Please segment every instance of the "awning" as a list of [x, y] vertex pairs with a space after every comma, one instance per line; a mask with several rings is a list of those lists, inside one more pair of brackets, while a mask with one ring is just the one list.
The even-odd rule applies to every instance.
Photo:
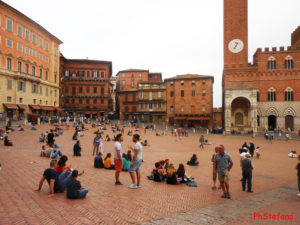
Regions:
[[3, 103], [4, 106], [8, 109], [18, 109], [17, 105], [15, 104], [5, 104]]
[[48, 106], [41, 106], [40, 104], [40, 108], [45, 111], [54, 111], [54, 107]]
[[39, 105], [29, 105], [32, 109], [37, 110], [41, 109]]
[[177, 116], [179, 117], [175, 117], [175, 120], [186, 120], [187, 118], [188, 117], [184, 117], [180, 116], [181, 117]]
[[60, 107], [52, 107], [57, 111], [62, 111], [64, 110]]
[[19, 104], [17, 105], [19, 109], [27, 109], [28, 107], [28, 105], [25, 105]]

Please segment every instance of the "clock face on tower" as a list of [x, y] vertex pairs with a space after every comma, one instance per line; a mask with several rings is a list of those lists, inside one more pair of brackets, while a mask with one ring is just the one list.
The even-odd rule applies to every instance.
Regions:
[[230, 41], [228, 45], [228, 48], [231, 52], [236, 54], [237, 53], [241, 52], [243, 50], [244, 46], [244, 44], [242, 40], [238, 39], [234, 39]]

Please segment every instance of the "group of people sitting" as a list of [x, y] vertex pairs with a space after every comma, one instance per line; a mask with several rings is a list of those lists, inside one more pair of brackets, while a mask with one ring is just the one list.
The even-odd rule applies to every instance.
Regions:
[[297, 158], [298, 156], [296, 152], [297, 151], [293, 151], [293, 149], [288, 155], [288, 157], [293, 158]]
[[179, 166], [177, 170], [172, 163], [171, 165], [168, 158], [155, 163], [155, 167], [152, 172], [150, 176], [148, 176], [148, 179], [158, 182], [160, 182], [164, 181], [168, 184], [174, 185], [182, 183], [187, 183], [192, 181], [193, 179], [192, 177], [187, 175], [186, 172], [185, 168], [183, 164], [179, 164]]
[[43, 145], [40, 154], [41, 157], [46, 157], [51, 159], [55, 159], [61, 157], [62, 157], [62, 153], [59, 149], [59, 146], [55, 144], [52, 144], [48, 146]]
[[77, 179], [77, 177], [82, 175], [85, 172], [78, 173], [78, 170], [74, 170], [70, 166], [66, 166], [66, 161], [68, 160], [67, 156], [63, 155], [58, 162], [55, 160], [51, 160], [50, 164], [50, 168], [45, 170], [41, 179], [39, 183], [39, 187], [36, 191], [40, 191], [46, 179], [48, 183], [50, 188], [50, 193], [47, 197], [53, 197], [55, 193], [63, 193], [67, 188], [67, 192], [66, 194], [67, 198], [74, 199], [84, 198], [88, 192], [88, 189], [82, 188], [80, 183]]
[[[107, 154], [103, 161], [103, 156], [102, 152], [99, 152], [96, 156], [94, 160], [94, 168], [100, 168], [111, 169], [115, 169], [115, 165], [112, 164], [112, 162], [111, 153], [107, 153]], [[123, 167], [122, 168], [123, 171], [129, 171], [131, 162], [132, 160], [132, 155], [131, 150], [128, 150], [127, 154], [123, 153], [122, 158]]]

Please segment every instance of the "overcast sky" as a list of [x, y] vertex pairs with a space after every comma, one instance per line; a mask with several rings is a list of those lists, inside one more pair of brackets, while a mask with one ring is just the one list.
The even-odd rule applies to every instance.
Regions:
[[[221, 85], [223, 65], [223, 0], [104, 0], [17, 0], [6, 0], [4, 1], [37, 22], [65, 43], [59, 48], [66, 58], [84, 58], [113, 61], [113, 76], [120, 70], [132, 68], [148, 69], [152, 72], [162, 72], [164, 78], [176, 75], [190, 73], [196, 74], [211, 75], [215, 76], [214, 93], [214, 107], [221, 106]], [[249, 60], [252, 61], [252, 56], [258, 47], [290, 46], [290, 35], [300, 24], [300, 0], [249, 0], [248, 14], [249, 22]]]

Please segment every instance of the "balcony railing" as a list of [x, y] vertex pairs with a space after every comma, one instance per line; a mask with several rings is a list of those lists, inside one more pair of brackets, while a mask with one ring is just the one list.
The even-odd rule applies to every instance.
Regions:
[[62, 81], [86, 81], [101, 82], [108, 82], [109, 80], [108, 78], [96, 77], [98, 78], [92, 77], [87, 77], [75, 76], [77, 77], [69, 76], [70, 77], [63, 76]]

